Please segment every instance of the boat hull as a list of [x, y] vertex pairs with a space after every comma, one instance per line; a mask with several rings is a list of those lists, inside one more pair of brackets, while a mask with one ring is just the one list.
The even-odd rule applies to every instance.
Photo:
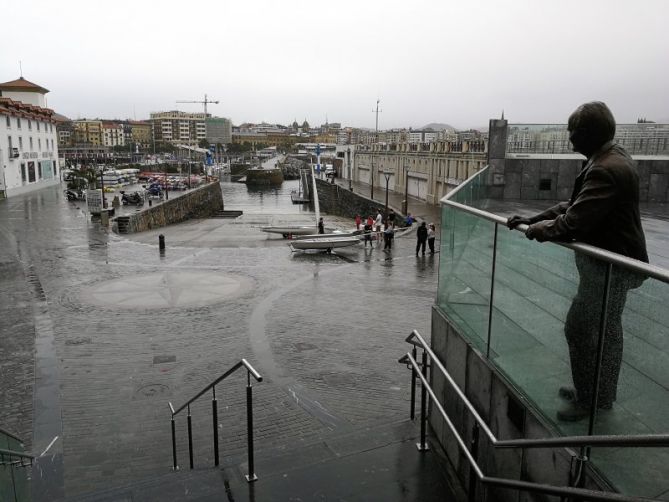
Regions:
[[359, 244], [359, 239], [352, 237], [333, 237], [329, 238], [325, 238], [301, 239], [292, 241], [290, 245], [293, 249], [305, 250], [312, 249], [328, 250], [338, 248], [347, 247]]

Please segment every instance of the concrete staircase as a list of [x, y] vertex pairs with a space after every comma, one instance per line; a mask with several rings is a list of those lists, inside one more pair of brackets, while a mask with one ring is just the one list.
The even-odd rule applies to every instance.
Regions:
[[454, 488], [443, 459], [432, 450], [422, 453], [417, 450], [418, 433], [417, 425], [412, 422], [403, 422], [356, 431], [347, 435], [323, 439], [317, 443], [290, 448], [280, 447], [256, 452], [256, 467], [257, 481], [248, 484], [244, 476], [249, 472], [245, 456], [226, 458], [221, 467], [178, 471], [130, 485], [67, 499], [74, 502], [187, 501], [267, 502], [343, 500], [347, 501], [420, 502], [465, 500], [463, 493]]

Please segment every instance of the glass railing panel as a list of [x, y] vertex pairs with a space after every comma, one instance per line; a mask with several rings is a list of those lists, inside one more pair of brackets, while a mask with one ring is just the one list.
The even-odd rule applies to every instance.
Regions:
[[461, 334], [481, 350], [487, 345], [487, 331], [490, 291], [492, 276], [492, 264], [490, 252], [494, 238], [494, 224], [490, 222], [464, 212], [452, 209], [446, 206], [442, 209], [442, 221], [439, 281], [437, 299], [438, 306], [447, 314], [458, 327]]
[[501, 226], [498, 233], [495, 284], [491, 328], [489, 357], [514, 385], [523, 392], [536, 410], [565, 434], [584, 434], [587, 430], [587, 422], [566, 423], [556, 420], [556, 413], [565, 403], [559, 396], [560, 387], [572, 385], [568, 345], [565, 332], [565, 325], [572, 302], [577, 292], [579, 277], [574, 252], [564, 247], [527, 240], [521, 232], [511, 231]]
[[[648, 434], [669, 432], [669, 312], [666, 302], [669, 297], [669, 284], [652, 278], [646, 279], [641, 286], [635, 288], [641, 281], [637, 275], [632, 275], [621, 268], [614, 266], [613, 283], [606, 343], [614, 348], [619, 346], [622, 353], [622, 358], [615, 399], [611, 410], [599, 412], [594, 429], [594, 434]], [[624, 484], [626, 493], [655, 498], [669, 490], [669, 451], [665, 448], [644, 449], [625, 448], [594, 448], [591, 455], [596, 466], [616, 485]], [[604, 365], [602, 378], [612, 380]], [[616, 311], [622, 311], [622, 321], [616, 319]], [[621, 332], [623, 339], [622, 345], [616, 342]], [[626, 289], [626, 301], [621, 301]]]
[[[5, 462], [9, 462], [10, 459], [6, 456], [0, 458], [3, 463], [0, 467], [0, 500], [15, 500], [15, 492], [13, 474], [13, 467], [9, 465], [4, 465]], [[5, 449], [11, 449], [9, 441], [10, 437], [4, 434], [0, 430], [0, 448]]]

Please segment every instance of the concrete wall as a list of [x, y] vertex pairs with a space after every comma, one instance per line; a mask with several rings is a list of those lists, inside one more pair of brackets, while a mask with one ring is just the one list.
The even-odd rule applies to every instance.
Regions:
[[[180, 222], [194, 218], [206, 218], [223, 209], [223, 201], [221, 187], [218, 182], [213, 182], [173, 199], [167, 200], [159, 204], [128, 216], [127, 233], [140, 232]], [[117, 223], [114, 227], [121, 226]]]
[[[464, 339], [445, 315], [435, 306], [432, 313], [431, 347], [454, 380], [486, 422], [497, 439], [536, 438], [552, 437], [557, 435], [515, 390], [506, 381], [496, 368], [492, 366], [484, 356]], [[512, 449], [494, 449], [481, 431], [479, 447], [479, 465], [486, 476], [514, 479], [560, 486], [568, 486], [571, 455], [566, 448], [516, 450]], [[444, 408], [466, 443], [470, 444], [474, 420], [438, 370], [431, 373], [433, 388]], [[459, 449], [452, 433], [436, 409], [431, 406], [430, 415], [430, 425], [463, 486], [468, 487], [470, 472], [469, 462]], [[507, 489], [488, 488], [488, 500], [515, 502], [522, 501], [557, 501], [559, 498]], [[610, 490], [595, 473], [589, 470], [585, 488]], [[477, 486], [477, 499], [480, 499], [481, 487]]]
[[[506, 154], [506, 142], [508, 125], [505, 120], [491, 120], [489, 132], [489, 155], [488, 162], [490, 166], [489, 197], [498, 199], [545, 200], [567, 200], [571, 196], [574, 180], [582, 168], [583, 156], [568, 154]], [[638, 155], [633, 157], [636, 162], [640, 179], [640, 201], [646, 203], [663, 203], [669, 201], [669, 156]]]

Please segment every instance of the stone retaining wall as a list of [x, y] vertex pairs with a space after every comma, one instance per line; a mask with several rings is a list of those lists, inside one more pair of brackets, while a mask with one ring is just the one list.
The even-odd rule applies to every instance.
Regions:
[[[336, 184], [332, 184], [324, 180], [316, 179], [320, 208], [323, 211], [329, 214], [347, 217], [353, 219], [357, 213], [364, 217], [371, 214], [375, 217], [379, 209], [385, 206], [381, 203], [370, 199], [362, 195], [344, 188]], [[393, 209], [400, 220], [405, 217], [396, 207], [388, 206]], [[311, 180], [309, 177], [309, 186], [311, 186]], [[310, 204], [313, 210], [313, 202]]]
[[194, 218], [205, 218], [213, 215], [223, 209], [223, 202], [221, 186], [218, 182], [213, 182], [193, 190], [179, 197], [167, 200], [159, 204], [128, 216], [127, 233], [140, 232], [173, 224]]

